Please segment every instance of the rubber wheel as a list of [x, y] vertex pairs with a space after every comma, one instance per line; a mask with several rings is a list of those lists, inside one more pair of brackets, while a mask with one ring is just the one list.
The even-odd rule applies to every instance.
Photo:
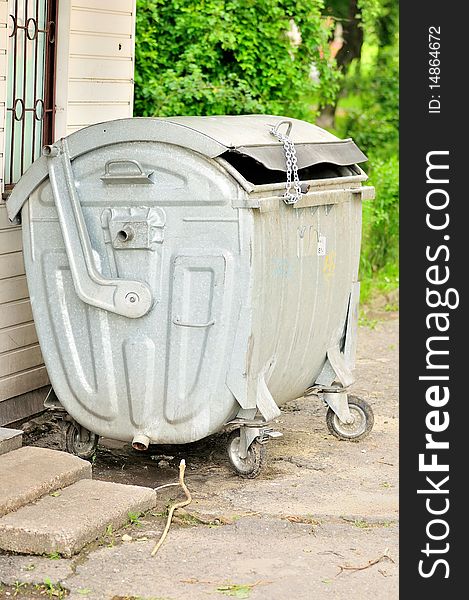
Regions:
[[343, 423], [331, 408], [328, 408], [326, 416], [326, 423], [329, 430], [332, 435], [341, 440], [359, 441], [367, 436], [373, 427], [374, 421], [374, 416], [371, 406], [364, 400], [355, 396], [349, 396], [348, 401], [350, 411], [354, 419], [352, 424]]
[[239, 455], [240, 433], [239, 428], [230, 434], [227, 445], [227, 449], [229, 460], [236, 473], [243, 478], [252, 479], [258, 476], [264, 464], [266, 452], [265, 445], [253, 440], [248, 450], [247, 457], [243, 460]]
[[[91, 459], [95, 452], [98, 444], [99, 436], [81, 427], [76, 421], [68, 421], [64, 423], [63, 438], [63, 449], [67, 452], [75, 455], [83, 459]], [[80, 434], [82, 432], [82, 440]]]

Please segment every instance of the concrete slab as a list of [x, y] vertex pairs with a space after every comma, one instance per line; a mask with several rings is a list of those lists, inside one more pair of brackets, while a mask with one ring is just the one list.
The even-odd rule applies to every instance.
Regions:
[[[0, 557], [0, 584], [15, 586], [16, 581], [31, 585], [42, 585], [47, 578], [54, 585], [65, 580], [65, 579], [73, 574], [72, 560], [68, 559], [52, 559], [48, 557], [33, 556], [13, 555], [2, 554]], [[5, 598], [1, 594], [1, 586], [0, 589], [0, 598]]]
[[129, 512], [136, 513], [147, 511], [156, 505], [156, 493], [153, 489], [101, 481], [84, 479], [60, 491], [58, 495], [49, 495], [0, 519], [0, 549], [27, 554], [48, 554], [57, 552], [64, 556], [71, 556], [79, 551], [88, 543], [103, 536], [109, 524], [115, 529], [120, 527], [129, 521]]
[[0, 456], [0, 517], [25, 505], [36, 500], [44, 495], [72, 484], [81, 479], [91, 478], [91, 464], [77, 457], [67, 453], [49, 449], [29, 446], [17, 449]]
[[67, 578], [63, 585], [71, 591], [66, 600], [83, 600], [82, 589], [88, 589], [87, 600], [104, 600], [131, 598], [171, 600], [230, 600], [228, 596], [258, 600], [353, 600], [398, 600], [398, 565], [383, 557], [375, 566], [356, 572], [344, 572], [339, 576], [341, 564], [360, 567], [387, 554], [395, 561], [398, 556], [398, 529], [396, 525], [364, 529], [336, 519], [324, 521], [315, 526], [267, 517], [243, 517], [230, 525], [215, 527], [199, 526], [179, 527], [174, 523], [165, 542], [155, 557], [151, 557], [151, 550], [161, 531], [148, 532], [148, 542], [137, 539], [110, 547], [101, 547], [81, 562], [77, 562], [73, 575]]
[[22, 445], [22, 441], [23, 431], [21, 430], [0, 427], [0, 455], [4, 454], [13, 450], [19, 449]]

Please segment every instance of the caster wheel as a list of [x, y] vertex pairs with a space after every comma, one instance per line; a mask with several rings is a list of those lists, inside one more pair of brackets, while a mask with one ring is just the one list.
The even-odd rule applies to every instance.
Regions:
[[373, 411], [370, 405], [364, 400], [355, 396], [349, 396], [348, 401], [351, 414], [354, 420], [352, 424], [343, 423], [330, 407], [326, 415], [326, 423], [330, 433], [340, 440], [345, 440], [358, 441], [366, 437], [373, 427], [374, 421]]
[[99, 436], [82, 427], [75, 421], [65, 421], [62, 434], [63, 438], [63, 449], [67, 452], [75, 455], [83, 459], [90, 459], [94, 454], [98, 444]]
[[230, 462], [237, 474], [243, 478], [252, 479], [258, 476], [262, 468], [265, 458], [266, 453], [265, 444], [262, 444], [257, 441], [253, 441], [248, 450], [247, 457], [244, 459], [239, 456], [240, 433], [239, 429], [232, 432], [228, 438], [227, 451]]

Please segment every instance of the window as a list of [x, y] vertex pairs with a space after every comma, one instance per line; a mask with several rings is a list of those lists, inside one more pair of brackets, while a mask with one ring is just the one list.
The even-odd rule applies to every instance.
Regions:
[[10, 5], [12, 11], [10, 15], [6, 112], [5, 173], [5, 188], [10, 190], [25, 171], [40, 154], [42, 146], [53, 142], [54, 115], [55, 61], [57, 0], [13, 0]]

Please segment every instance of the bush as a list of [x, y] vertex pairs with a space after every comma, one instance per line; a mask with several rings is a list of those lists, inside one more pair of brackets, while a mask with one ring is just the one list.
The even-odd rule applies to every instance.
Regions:
[[[337, 91], [339, 75], [328, 55], [327, 39], [329, 30], [321, 16], [323, 0], [298, 1], [276, 0], [174, 0], [137, 0], [135, 98], [135, 115], [141, 116], [201, 115], [254, 113], [279, 114], [301, 118], [315, 118], [310, 106], [312, 97], [319, 106], [332, 101]], [[302, 43], [298, 45], [292, 44], [288, 34], [291, 18], [301, 31]], [[318, 77], [310, 77], [313, 63]]]
[[[379, 289], [396, 287], [398, 282], [399, 198], [399, 161], [398, 154], [399, 122], [398, 103], [399, 99], [397, 46], [380, 49], [376, 62], [372, 62], [366, 70], [357, 69], [355, 74], [347, 83], [348, 90], [358, 95], [361, 107], [350, 108], [345, 119], [345, 135], [352, 137], [368, 156], [369, 160], [365, 165], [371, 184], [375, 186], [377, 196], [373, 202], [364, 202], [363, 225], [363, 237], [361, 259], [361, 278], [365, 281], [364, 292], [373, 288]], [[389, 274], [392, 274], [394, 285], [388, 285]]]
[[390, 263], [397, 263], [398, 257], [399, 213], [399, 160], [395, 153], [385, 159], [371, 156], [370, 182], [376, 187], [376, 197], [374, 201], [364, 203], [363, 226], [362, 274], [369, 276]]
[[354, 138], [355, 142], [367, 152], [376, 157], [386, 157], [397, 153], [399, 125], [399, 78], [397, 53], [390, 47], [386, 52], [381, 53], [379, 63], [374, 65], [364, 74], [359, 71], [357, 75], [351, 79], [347, 86], [349, 90], [359, 94], [360, 98], [360, 108], [350, 110], [345, 123], [346, 133]]

